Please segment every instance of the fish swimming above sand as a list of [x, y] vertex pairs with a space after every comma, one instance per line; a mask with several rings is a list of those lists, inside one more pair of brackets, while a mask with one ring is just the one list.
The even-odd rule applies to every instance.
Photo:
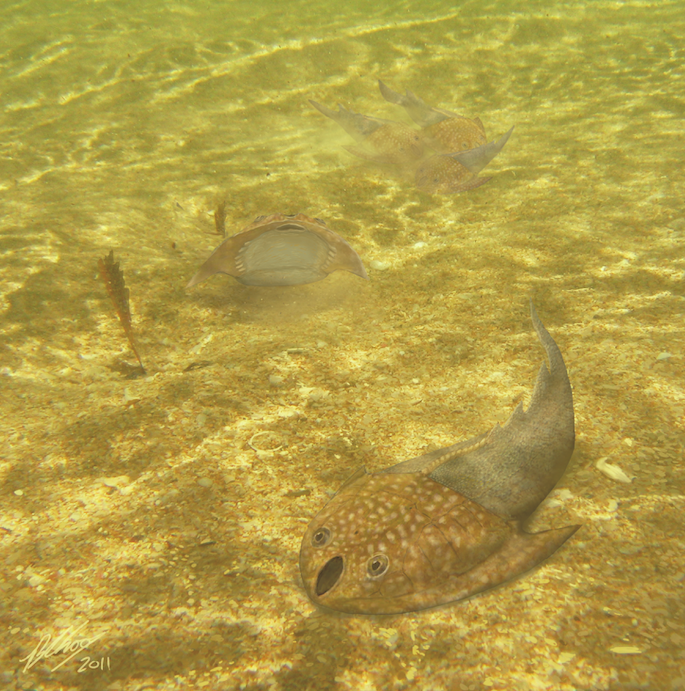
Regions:
[[443, 110], [430, 107], [409, 91], [403, 96], [391, 90], [379, 80], [379, 87], [385, 99], [402, 106], [422, 129], [418, 130], [406, 124], [356, 113], [339, 104], [337, 112], [310, 99], [310, 104], [323, 114], [336, 122], [359, 143], [355, 146], [345, 146], [346, 150], [359, 158], [412, 175], [416, 188], [428, 193], [451, 194], [476, 188], [492, 179], [477, 176], [499, 153], [513, 132], [513, 127], [495, 142], [487, 142], [484, 127], [479, 118], [471, 119]]
[[422, 161], [415, 171], [415, 183], [418, 189], [431, 193], [454, 193], [476, 188], [492, 179], [478, 177], [478, 173], [494, 159], [504, 146], [513, 132], [513, 127], [497, 141], [485, 144], [474, 149], [448, 154], [435, 154]]
[[446, 110], [430, 107], [424, 101], [408, 90], [404, 96], [387, 87], [382, 81], [378, 80], [379, 89], [386, 101], [399, 105], [405, 109], [407, 113], [422, 129], [423, 136], [433, 147], [437, 151], [443, 153], [453, 153], [476, 148], [485, 144], [487, 140], [483, 123], [478, 117], [471, 119]]
[[488, 143], [483, 123], [478, 117], [471, 119], [446, 110], [431, 107], [408, 89], [404, 96], [394, 91], [378, 79], [379, 89], [386, 101], [402, 106], [409, 116], [422, 128], [421, 132], [426, 145], [438, 152], [421, 163], [415, 174], [416, 187], [430, 193], [453, 193], [478, 187], [491, 179], [476, 177], [502, 150], [514, 130], [513, 126], [497, 141]]
[[528, 410], [519, 405], [505, 424], [473, 438], [370, 474], [362, 468], [352, 475], [306, 529], [301, 545], [300, 568], [306, 592], [314, 603], [343, 612], [362, 614], [388, 614], [420, 610], [466, 598], [515, 578], [552, 555], [580, 526], [574, 525], [532, 534], [522, 530], [525, 522], [563, 475], [573, 452], [575, 436], [572, 391], [561, 352], [530, 304], [533, 326], [550, 362], [541, 364]]
[[242, 231], [228, 238], [218, 246], [188, 283], [186, 287], [191, 287], [218, 273], [229, 274], [245, 285], [279, 287], [305, 284], [321, 280], [336, 270], [345, 270], [366, 279], [367, 275], [360, 257], [344, 239], [328, 228], [322, 220], [301, 214], [287, 215], [278, 213], [259, 217]]

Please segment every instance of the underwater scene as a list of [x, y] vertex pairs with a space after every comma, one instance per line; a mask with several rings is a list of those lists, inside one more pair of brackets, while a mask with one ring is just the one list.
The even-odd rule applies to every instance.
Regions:
[[120, 691], [193, 689], [263, 691], [623, 691], [685, 691], [685, 174], [685, 14], [681, 1], [542, 2], [538, 0], [347, 2], [58, 0], [5, 0], [0, 11], [0, 688], [12, 691]]

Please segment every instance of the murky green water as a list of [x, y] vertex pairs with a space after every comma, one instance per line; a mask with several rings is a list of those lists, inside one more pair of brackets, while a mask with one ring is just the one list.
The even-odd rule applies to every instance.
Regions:
[[[28, 0], [0, 7], [0, 388], [1, 680], [8, 689], [465, 689], [685, 689], [685, 544], [681, 519], [685, 501], [683, 348], [685, 271], [682, 153], [685, 80], [685, 20], [680, 2], [523, 3], [213, 2], [191, 3], [47, 2]], [[541, 356], [526, 311], [530, 296], [565, 357], [574, 390], [577, 444], [568, 472], [535, 517], [530, 530], [583, 522], [583, 528], [540, 568], [497, 590], [435, 610], [385, 617], [342, 616], [313, 607], [302, 588], [298, 566], [299, 541], [309, 521], [361, 463], [372, 471], [487, 430], [529, 397]], [[308, 99], [382, 118], [409, 120], [377, 92], [378, 77], [398, 91], [413, 90], [431, 105], [482, 119], [490, 140], [517, 126], [507, 146], [486, 171], [494, 179], [476, 190], [452, 196], [424, 195], [406, 177], [366, 164], [343, 150], [353, 140], [309, 105]], [[265, 213], [301, 213], [325, 219], [363, 257], [370, 281], [338, 271], [319, 283], [286, 289], [250, 288], [222, 275], [186, 291], [187, 282], [218, 242], [212, 212], [225, 199], [229, 234]], [[136, 335], [148, 377], [125, 378], [132, 355], [96, 268], [111, 248], [125, 273]], [[66, 633], [88, 650], [27, 660], [44, 635]]]

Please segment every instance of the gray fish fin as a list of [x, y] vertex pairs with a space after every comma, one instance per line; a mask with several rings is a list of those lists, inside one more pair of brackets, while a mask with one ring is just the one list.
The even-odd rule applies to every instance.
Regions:
[[538, 316], [531, 297], [530, 302], [530, 310], [532, 322], [537, 335], [546, 352], [548, 358], [550, 362], [550, 373], [555, 376], [563, 376], [568, 380], [565, 364], [559, 348], [543, 324]]
[[381, 166], [390, 166], [395, 167], [396, 162], [392, 154], [383, 154], [375, 153], [359, 146], [343, 146], [342, 148], [356, 157], [374, 164]]
[[490, 142], [478, 147], [462, 152], [453, 153], [448, 155], [458, 161], [473, 173], [477, 174], [487, 166], [498, 154], [506, 144], [514, 129], [513, 126], [509, 131], [504, 134], [500, 139], [495, 142]]
[[355, 146], [343, 146], [342, 148], [348, 152], [356, 157], [366, 161], [377, 163], [382, 162], [378, 160], [383, 158], [373, 154], [365, 149], [361, 147]]
[[545, 400], [552, 398], [560, 402], [556, 415], [562, 414], [566, 421], [566, 432], [573, 437], [574, 433], [573, 397], [567, 370], [560, 349], [539, 318], [531, 298], [530, 303], [530, 310], [532, 322], [537, 335], [546, 353], [549, 363], [549, 369], [543, 361], [540, 367], [527, 413], [534, 414], [545, 405]]
[[378, 83], [379, 89], [384, 99], [389, 102], [394, 104], [399, 105], [404, 107], [407, 99], [399, 93], [392, 90], [379, 79], [378, 78]]
[[501, 428], [506, 428], [510, 426], [514, 426], [522, 423], [525, 419], [526, 413], [524, 410], [523, 404], [520, 402], [507, 420]]
[[190, 288], [200, 283], [205, 280], [211, 276], [216, 272], [203, 265], [190, 280], [186, 285], [186, 289]]
[[463, 443], [441, 450], [445, 453], [436, 456], [428, 463], [421, 468], [421, 474], [426, 475], [430, 475], [435, 469], [440, 467], [472, 452], [490, 443], [497, 430], [502, 428], [497, 423], [489, 432], [470, 440], [473, 443]]
[[515, 521], [512, 525], [514, 531], [499, 549], [468, 571], [454, 576], [444, 587], [449, 589], [449, 595], [442, 602], [449, 602], [460, 600], [510, 581], [538, 565], [548, 558], [582, 526], [575, 525], [533, 534], [524, 532]]
[[478, 565], [475, 570], [482, 570], [491, 575], [491, 585], [507, 582], [541, 563], [548, 558], [582, 526], [572, 525], [535, 533], [528, 533], [524, 531], [518, 521], [513, 521], [512, 525], [515, 531], [511, 537], [497, 554]]
[[402, 106], [413, 120], [422, 127], [427, 127], [453, 116], [453, 114], [430, 107], [420, 98], [411, 91], [407, 90], [404, 96], [392, 90], [380, 80], [378, 80], [379, 89], [385, 100], [394, 104]]
[[437, 465], [444, 464], [447, 460], [448, 455], [453, 458], [467, 452], [466, 449], [471, 449], [481, 445], [481, 442], [491, 434], [492, 430], [477, 436], [440, 449], [434, 450], [420, 456], [412, 458], [389, 467], [380, 472], [384, 474], [410, 473], [419, 472], [425, 475], [424, 470], [428, 467], [435, 468]]
[[356, 113], [347, 109], [338, 103], [338, 112], [334, 111], [310, 99], [310, 104], [320, 112], [334, 121], [339, 125], [349, 134], [358, 140], [362, 140], [384, 124], [388, 123], [387, 121]]

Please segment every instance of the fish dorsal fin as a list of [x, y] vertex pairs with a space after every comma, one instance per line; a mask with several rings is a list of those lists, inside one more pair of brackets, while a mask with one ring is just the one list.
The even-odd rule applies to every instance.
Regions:
[[409, 90], [403, 95], [396, 92], [391, 89], [380, 80], [378, 80], [379, 89], [383, 97], [389, 102], [403, 107], [414, 121], [422, 127], [428, 127], [451, 117], [458, 117], [455, 114], [428, 106], [422, 99]]

